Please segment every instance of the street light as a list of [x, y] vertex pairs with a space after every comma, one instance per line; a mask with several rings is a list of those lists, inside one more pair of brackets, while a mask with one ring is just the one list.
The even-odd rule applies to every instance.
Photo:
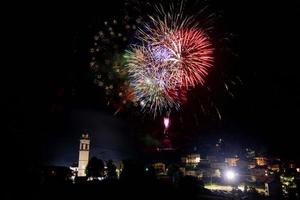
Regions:
[[232, 170], [229, 170], [225, 172], [225, 178], [230, 181], [235, 181], [237, 177], [237, 173]]

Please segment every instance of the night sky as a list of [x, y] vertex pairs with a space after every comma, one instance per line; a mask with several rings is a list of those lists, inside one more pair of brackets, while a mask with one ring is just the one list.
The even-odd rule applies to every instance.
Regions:
[[[10, 55], [6, 68], [8, 72], [3, 75], [5, 80], [4, 84], [7, 100], [4, 105], [7, 132], [3, 132], [6, 136], [13, 158], [18, 157], [22, 163], [48, 163], [61, 165], [70, 164], [77, 159], [78, 139], [83, 130], [87, 129], [92, 135], [93, 154], [106, 159], [111, 158], [116, 159], [132, 155], [140, 146], [136, 134], [150, 133], [160, 130], [162, 126], [159, 121], [146, 116], [132, 114], [131, 110], [113, 117], [114, 111], [103, 103], [103, 95], [94, 84], [88, 65], [88, 51], [93, 34], [95, 21], [118, 15], [122, 3], [113, 0], [111, 5], [100, 2], [96, 4], [82, 5], [39, 5], [35, 8], [28, 6], [17, 9], [13, 7], [6, 17], [8, 51]], [[298, 137], [299, 133], [300, 95], [298, 71], [299, 65], [299, 32], [297, 28], [299, 24], [299, 4], [288, 1], [264, 3], [260, 1], [208, 1], [210, 5], [222, 13], [222, 21], [227, 33], [231, 35], [230, 50], [237, 56], [231, 57], [228, 63], [231, 72], [241, 78], [242, 83], [233, 88], [234, 98], [226, 96], [217, 97], [222, 118], [220, 121], [213, 116], [205, 116], [197, 123], [189, 122], [191, 117], [187, 115], [188, 111], [181, 113], [186, 122], [182, 127], [186, 135], [198, 141], [200, 137], [216, 138], [221, 137], [234, 145], [241, 144], [266, 148], [271, 154], [297, 159], [300, 152]]]

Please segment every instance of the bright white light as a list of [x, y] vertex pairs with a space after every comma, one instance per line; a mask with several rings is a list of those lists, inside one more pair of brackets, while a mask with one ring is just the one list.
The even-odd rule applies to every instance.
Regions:
[[226, 171], [225, 174], [226, 179], [227, 179], [231, 181], [235, 180], [236, 179], [236, 175], [237, 175], [234, 171], [230, 170]]
[[169, 127], [169, 122], [170, 122], [169, 118], [166, 118], [165, 116], [164, 121], [164, 125], [166, 129]]

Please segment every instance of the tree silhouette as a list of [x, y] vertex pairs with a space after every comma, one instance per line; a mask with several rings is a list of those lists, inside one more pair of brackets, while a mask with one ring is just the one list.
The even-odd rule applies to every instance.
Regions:
[[86, 168], [86, 173], [88, 177], [102, 177], [104, 174], [104, 164], [102, 160], [97, 158], [98, 157], [92, 157], [88, 163], [88, 164]]
[[167, 174], [171, 177], [173, 184], [177, 184], [181, 177], [182, 177], [182, 172], [181, 174], [180, 168], [178, 164], [173, 163], [169, 165], [168, 168]]
[[110, 179], [115, 179], [117, 178], [116, 167], [113, 162], [114, 161], [110, 160], [107, 162], [107, 177]]

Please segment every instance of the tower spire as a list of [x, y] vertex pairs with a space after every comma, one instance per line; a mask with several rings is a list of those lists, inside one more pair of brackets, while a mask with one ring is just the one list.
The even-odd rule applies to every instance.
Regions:
[[78, 177], [82, 177], [86, 176], [85, 170], [89, 160], [89, 156], [90, 140], [87, 130], [85, 130], [82, 135], [80, 140], [79, 153], [78, 170]]

